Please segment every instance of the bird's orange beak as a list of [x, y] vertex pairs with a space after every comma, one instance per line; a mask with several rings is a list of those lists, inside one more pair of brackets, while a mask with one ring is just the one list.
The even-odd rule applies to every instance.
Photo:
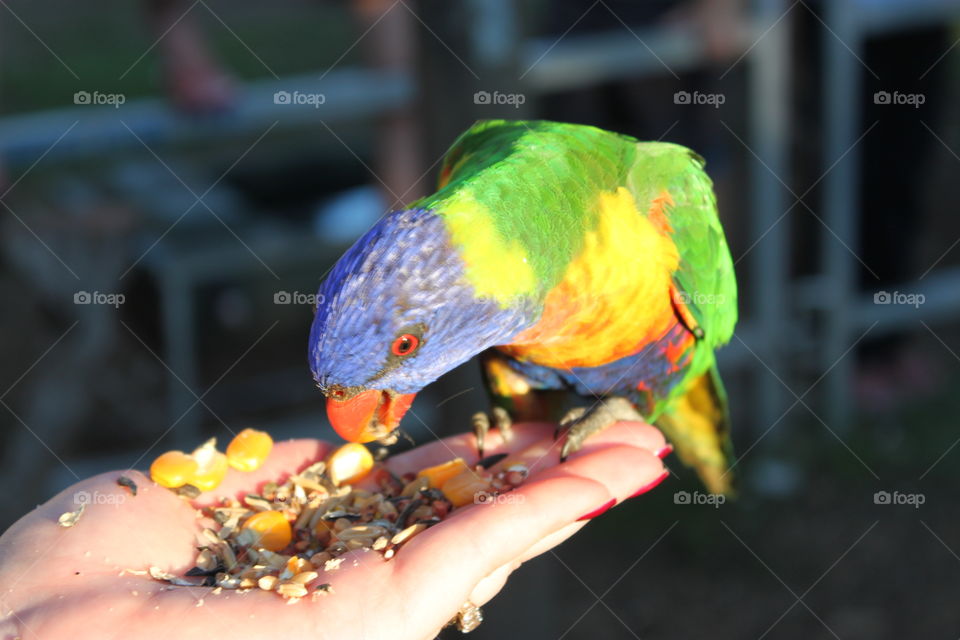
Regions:
[[416, 394], [394, 394], [386, 391], [368, 390], [345, 400], [340, 400], [331, 397], [327, 401], [327, 415], [335, 431], [344, 439], [351, 442], [365, 443], [385, 438], [393, 432], [412, 403]]

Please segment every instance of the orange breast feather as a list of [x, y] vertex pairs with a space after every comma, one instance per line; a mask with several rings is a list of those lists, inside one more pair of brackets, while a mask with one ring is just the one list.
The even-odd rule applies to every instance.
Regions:
[[516, 358], [558, 368], [599, 366], [635, 353], [664, 334], [677, 321], [671, 303], [672, 275], [680, 262], [677, 249], [669, 236], [666, 208], [674, 203], [666, 191], [651, 203], [646, 213], [639, 212], [633, 196], [626, 188], [621, 187], [615, 191], [601, 193], [598, 204], [600, 214], [597, 227], [587, 233], [582, 251], [569, 265], [563, 279], [546, 297], [544, 311], [538, 323], [515, 336], [511, 342], [500, 349]]

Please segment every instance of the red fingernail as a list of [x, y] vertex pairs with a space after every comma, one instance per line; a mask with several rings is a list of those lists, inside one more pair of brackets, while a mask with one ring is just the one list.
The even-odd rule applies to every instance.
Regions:
[[655, 454], [661, 459], [663, 459], [672, 452], [673, 452], [674, 448], [671, 444], [667, 443], [664, 447], [658, 450]]
[[582, 521], [591, 519], [596, 517], [602, 514], [608, 510], [616, 504], [616, 498], [612, 498], [600, 507], [578, 518], [577, 521]]
[[670, 474], [669, 470], [664, 470], [655, 480], [641, 487], [627, 498], [632, 498], [638, 496], [650, 491], [664, 481]]

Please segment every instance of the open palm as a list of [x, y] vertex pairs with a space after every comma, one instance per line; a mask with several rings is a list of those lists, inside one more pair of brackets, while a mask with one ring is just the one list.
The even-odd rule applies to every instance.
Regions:
[[[22, 518], [0, 538], [0, 639], [69, 638], [207, 638], [230, 634], [245, 640], [282, 637], [431, 639], [468, 599], [479, 606], [494, 596], [519, 564], [557, 545], [586, 523], [577, 519], [614, 500], [618, 502], [660, 478], [664, 467], [655, 453], [663, 450], [664, 440], [655, 428], [639, 423], [619, 423], [587, 441], [585, 447], [560, 465], [552, 424], [519, 424], [513, 440], [505, 445], [495, 432], [488, 437], [488, 453], [508, 451], [531, 465], [531, 477], [506, 500], [464, 508], [407, 543], [391, 561], [372, 551], [350, 551], [339, 569], [322, 573], [319, 580], [333, 585], [331, 594], [290, 604], [276, 595], [255, 589], [245, 593], [201, 587], [172, 587], [141, 574], [151, 565], [180, 575], [194, 564], [200, 526], [195, 507], [211, 502], [214, 496], [256, 492], [265, 481], [277, 481], [323, 457], [332, 445], [316, 440], [295, 440], [277, 444], [265, 465], [253, 474], [232, 471], [217, 490], [192, 504], [156, 485], [139, 472], [126, 473], [140, 487], [136, 497], [115, 483], [120, 472], [102, 474], [76, 484]], [[390, 459], [387, 464], [394, 472], [404, 473], [459, 456], [476, 461], [473, 435], [462, 435], [423, 446]], [[76, 509], [75, 493], [86, 491], [93, 498], [75, 527], [58, 527], [58, 516]]]

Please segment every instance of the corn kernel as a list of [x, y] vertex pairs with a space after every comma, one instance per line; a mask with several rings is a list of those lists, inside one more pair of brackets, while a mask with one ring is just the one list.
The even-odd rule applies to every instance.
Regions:
[[277, 576], [271, 575], [266, 575], [259, 578], [258, 583], [259, 588], [266, 591], [271, 591], [277, 586], [278, 580]]
[[418, 479], [424, 477], [428, 480], [430, 488], [440, 488], [445, 482], [469, 468], [462, 458], [456, 458], [447, 462], [420, 470], [417, 474]]
[[295, 575], [313, 568], [309, 560], [296, 556], [292, 556], [287, 563], [286, 570]]
[[197, 463], [197, 469], [189, 483], [195, 486], [202, 491], [210, 491], [216, 488], [225, 478], [228, 468], [227, 457], [216, 449], [216, 439], [213, 438], [194, 450], [191, 456]]
[[229, 444], [226, 451], [226, 455], [230, 466], [241, 471], [253, 471], [259, 468], [267, 458], [273, 446], [273, 439], [265, 432], [247, 428], [240, 432]]
[[490, 480], [472, 469], [466, 469], [447, 481], [440, 487], [441, 491], [454, 507], [459, 507], [476, 502], [477, 494], [490, 490]]
[[169, 451], [158, 457], [152, 464], [150, 468], [150, 474], [153, 481], [162, 486], [169, 488], [178, 488], [191, 482], [197, 470], [198, 465], [195, 459], [182, 451]]
[[292, 531], [289, 521], [280, 511], [261, 511], [247, 519], [242, 528], [257, 533], [258, 539], [255, 545], [277, 553], [288, 546], [292, 539]]
[[327, 460], [327, 472], [330, 479], [335, 485], [347, 484], [359, 481], [370, 472], [374, 464], [373, 456], [366, 447], [358, 443], [348, 443], [335, 450]]

